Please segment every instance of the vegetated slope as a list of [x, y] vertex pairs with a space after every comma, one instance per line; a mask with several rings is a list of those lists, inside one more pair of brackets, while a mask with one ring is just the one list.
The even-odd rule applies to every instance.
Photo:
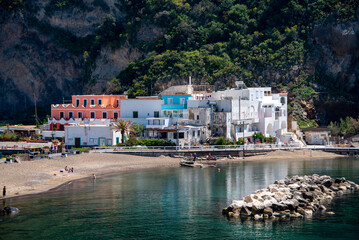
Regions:
[[[12, 91], [7, 90], [8, 83], [13, 84], [14, 96], [37, 91], [43, 105], [77, 93], [122, 93], [127, 90], [130, 95], [152, 95], [173, 84], [186, 84], [190, 75], [196, 84], [214, 84], [219, 88], [231, 87], [236, 80], [242, 80], [249, 86], [271, 86], [276, 90], [289, 92], [291, 103], [291, 113], [300, 120], [307, 121], [319, 117], [322, 123], [349, 114], [356, 115], [359, 111], [354, 103], [358, 100], [358, 73], [359, 42], [358, 1], [352, 0], [316, 0], [256, 0], [252, 1], [236, 0], [156, 0], [42, 0], [22, 2], [0, 0], [1, 6], [7, 10], [3, 12], [0, 24], [1, 31], [11, 31], [8, 26], [12, 21], [24, 28], [13, 40], [0, 37], [0, 43], [7, 42], [9, 46], [0, 45], [1, 62], [16, 62], [27, 71], [34, 69], [27, 79], [8, 70], [14, 68], [0, 69], [0, 81], [4, 86], [5, 95]], [[2, 99], [1, 111], [5, 109], [7, 98], [3, 94]], [[35, 86], [30, 92], [18, 82]], [[32, 51], [24, 51], [24, 46], [32, 45]], [[30, 41], [29, 32], [37, 41]], [[57, 87], [50, 90], [48, 85]], [[38, 71], [44, 75], [37, 76]]]

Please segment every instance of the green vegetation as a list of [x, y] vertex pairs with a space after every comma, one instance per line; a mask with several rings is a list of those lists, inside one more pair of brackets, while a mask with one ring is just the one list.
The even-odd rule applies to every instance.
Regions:
[[1, 133], [0, 136], [0, 141], [17, 141], [21, 138], [20, 137], [18, 134], [9, 132], [10, 131], [5, 131]]
[[233, 141], [225, 138], [225, 137], [222, 136], [218, 138], [214, 143], [214, 145], [242, 145], [244, 144], [244, 140], [243, 138], [239, 138], [237, 141]]
[[[50, 16], [74, 9], [85, 11], [98, 7], [108, 13], [93, 33], [85, 37], [78, 37], [67, 30], [51, 26], [47, 23], [41, 22], [34, 16], [38, 9], [22, 0], [0, 0], [0, 8], [8, 12], [19, 11], [30, 27], [34, 27], [44, 34], [50, 36], [55, 44], [67, 49], [79, 58], [84, 70], [82, 83], [91, 83], [97, 80], [92, 74], [100, 50], [107, 46], [117, 50], [126, 42], [142, 51], [144, 56], [128, 64], [127, 68], [116, 76], [109, 82], [107, 92], [117, 94], [126, 91], [132, 96], [153, 95], [162, 90], [160, 86], [164, 83], [172, 82], [177, 83], [184, 82], [192, 75], [195, 84], [200, 83], [214, 84], [218, 89], [233, 85], [235, 80], [243, 80], [249, 86], [271, 86], [275, 91], [289, 91], [289, 114], [293, 114], [298, 121], [308, 122], [308, 118], [303, 113], [301, 101], [310, 102], [318, 97], [315, 87], [318, 82], [330, 91], [337, 91], [337, 86], [327, 82], [321, 74], [310, 72], [310, 56], [314, 47], [312, 31], [316, 24], [331, 22], [341, 23], [355, 20], [355, 12], [359, 4], [357, 0], [232, 0], [120, 0], [119, 4], [115, 4], [122, 12], [121, 16], [115, 18], [105, 0], [95, 0], [91, 4], [80, 0], [50, 0], [45, 9], [46, 15]], [[143, 26], [154, 26], [165, 33], [151, 41], [140, 41], [137, 34]]]
[[191, 76], [199, 83], [215, 84], [220, 88], [233, 84], [235, 80], [242, 80], [251, 86], [271, 86], [276, 90], [292, 92], [289, 109], [298, 120], [308, 120], [302, 115], [303, 110], [300, 105], [300, 100], [310, 101], [318, 96], [312, 85], [316, 77], [308, 73], [308, 55], [313, 46], [311, 38], [314, 24], [326, 21], [346, 22], [355, 19], [355, 10], [359, 3], [353, 0], [337, 1], [311, 0], [307, 1], [297, 0], [259, 0], [255, 1], [235, 0], [218, 1], [180, 0], [147, 1], [123, 0], [122, 3], [128, 14], [125, 25], [131, 25], [131, 31], [135, 31], [142, 23], [149, 23], [165, 29], [164, 36], [149, 43], [137, 41], [129, 33], [130, 41], [143, 51], [148, 53], [145, 57], [129, 64], [127, 68], [110, 82], [108, 91], [114, 93], [120, 93], [127, 90], [131, 96], [155, 94], [155, 84], [168, 82], [174, 80], [183, 80]]
[[142, 132], [144, 129], [144, 125], [133, 122], [132, 124], [133, 134], [134, 136], [139, 137], [140, 137]]
[[234, 144], [233, 141], [230, 140], [225, 138], [225, 137], [222, 136], [218, 138], [214, 143], [214, 145], [232, 145]]
[[350, 118], [352, 117], [348, 117], [345, 119], [340, 119], [340, 121], [338, 122], [330, 122], [330, 125], [329, 123], [328, 127], [331, 131], [331, 135], [336, 136], [344, 136], [345, 138], [353, 136], [357, 134], [359, 134], [359, 117], [358, 119]]
[[315, 128], [319, 125], [317, 125], [315, 120], [310, 120], [304, 121], [300, 120], [297, 122], [299, 127], [302, 128], [311, 127]]
[[262, 143], [274, 143], [276, 142], [276, 138], [271, 136], [270, 137], [266, 137], [260, 132], [255, 132], [252, 136], [253, 139], [256, 143], [256, 140], [258, 140]]
[[141, 146], [175, 146], [176, 144], [170, 141], [165, 140], [161, 139], [137, 139], [132, 137], [127, 140], [125, 144], [127, 146], [143, 145]]

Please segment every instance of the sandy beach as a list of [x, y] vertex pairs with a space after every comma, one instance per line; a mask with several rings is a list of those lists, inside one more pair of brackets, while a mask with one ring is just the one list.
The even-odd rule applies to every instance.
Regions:
[[[130, 155], [103, 153], [90, 153], [86, 154], [75, 155], [63, 158], [44, 159], [32, 161], [24, 161], [20, 163], [6, 164], [0, 164], [0, 187], [6, 186], [7, 190], [7, 197], [11, 197], [29, 194], [33, 194], [47, 191], [67, 182], [70, 181], [87, 177], [91, 178], [94, 172], [100, 178], [102, 174], [152, 168], [179, 167], [180, 158], [163, 157], [147, 157]], [[294, 151], [281, 151], [271, 152], [266, 155], [250, 156], [252, 157], [221, 160], [220, 162], [257, 161], [291, 161], [293, 160], [333, 158], [342, 157], [339, 155], [320, 151], [300, 150]], [[61, 172], [65, 167], [74, 168], [74, 173]]]

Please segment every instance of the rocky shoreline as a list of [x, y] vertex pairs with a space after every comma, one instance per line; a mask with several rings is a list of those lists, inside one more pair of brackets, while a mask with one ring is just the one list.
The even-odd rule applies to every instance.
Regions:
[[[333, 179], [329, 176], [324, 175], [322, 176], [315, 174], [311, 176], [295, 176], [276, 181], [268, 186], [267, 188], [258, 190], [253, 194], [246, 196], [241, 200], [234, 200], [231, 205], [221, 211], [225, 216], [236, 218], [251, 218], [256, 220], [274, 218], [298, 218], [311, 217], [318, 212], [325, 212], [327, 207], [331, 202], [334, 197], [341, 196], [359, 190], [359, 185], [344, 178], [339, 178]], [[326, 213], [333, 214], [331, 211]]]

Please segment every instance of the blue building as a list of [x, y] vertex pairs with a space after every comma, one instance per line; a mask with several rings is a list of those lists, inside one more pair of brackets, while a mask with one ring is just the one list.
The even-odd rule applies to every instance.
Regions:
[[164, 104], [161, 106], [162, 116], [165, 117], [172, 118], [172, 123], [177, 122], [178, 117], [179, 118], [183, 118], [183, 113], [186, 108], [187, 110], [187, 101], [192, 96], [187, 94], [185, 95], [181, 94], [178, 94], [174, 95], [162, 95], [162, 99], [164, 100]]

